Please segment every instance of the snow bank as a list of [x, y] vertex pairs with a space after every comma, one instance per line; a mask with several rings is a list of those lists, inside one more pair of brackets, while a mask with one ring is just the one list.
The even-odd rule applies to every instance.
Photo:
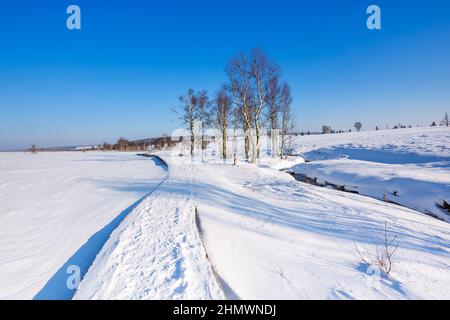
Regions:
[[299, 137], [296, 141], [296, 150], [302, 152], [302, 157], [312, 162], [297, 165], [293, 169], [295, 173], [318, 179], [318, 183], [325, 182], [345, 186], [346, 190], [354, 190], [361, 194], [383, 200], [394, 202], [450, 222], [450, 213], [438, 206], [450, 201], [450, 128], [421, 128], [324, 135], [305, 137]]
[[448, 168], [431, 168], [412, 164], [402, 165], [397, 165], [345, 159], [318, 161], [297, 165], [292, 168], [295, 173], [317, 179], [318, 184], [327, 182], [343, 186], [348, 190], [356, 191], [361, 194], [381, 200], [393, 202], [436, 217], [450, 223], [450, 213], [439, 207], [445, 201], [450, 202], [450, 173]]

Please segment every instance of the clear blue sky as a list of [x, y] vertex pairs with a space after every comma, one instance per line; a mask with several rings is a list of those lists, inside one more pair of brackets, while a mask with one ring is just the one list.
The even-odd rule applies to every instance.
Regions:
[[[428, 124], [441, 119], [445, 111], [450, 111], [450, 1], [444, 0], [376, 0], [255, 1], [235, 0], [220, 1], [68, 0], [41, 1], [1, 0], [0, 5], [0, 149], [27, 147], [31, 143], [48, 146], [113, 142], [120, 136], [134, 139], [169, 133], [178, 126], [169, 108], [178, 104], [177, 97], [189, 88], [206, 89], [212, 94], [225, 79], [223, 69], [226, 62], [239, 51], [259, 46], [282, 67], [284, 77], [292, 86], [298, 129], [318, 131], [323, 123], [338, 129], [349, 129], [356, 120], [361, 121], [365, 129], [401, 122], [405, 124]], [[378, 4], [382, 10], [382, 31], [369, 31], [366, 27], [366, 9], [369, 4]], [[66, 27], [66, 7], [71, 4], [79, 5], [82, 12], [82, 31], [69, 31]]]

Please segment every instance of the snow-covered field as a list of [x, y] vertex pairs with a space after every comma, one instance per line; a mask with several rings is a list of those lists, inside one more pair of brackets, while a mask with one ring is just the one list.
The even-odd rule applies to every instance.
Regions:
[[[412, 210], [361, 196], [313, 186], [298, 182], [288, 175], [265, 166], [257, 168], [244, 164], [238, 167], [203, 166], [199, 169], [196, 196], [206, 248], [210, 258], [221, 279], [226, 295], [230, 298], [253, 299], [419, 299], [450, 298], [450, 225]], [[399, 246], [394, 258], [394, 267], [389, 276], [382, 273], [373, 275], [374, 267], [363, 261], [361, 255], [369, 262], [374, 258], [377, 247], [382, 248], [385, 222], [390, 233], [396, 234]]]
[[[450, 151], [450, 131], [442, 128], [414, 129], [298, 137], [294, 148], [312, 162], [304, 163], [300, 156], [283, 161], [264, 159], [257, 165], [240, 162], [236, 167], [211, 158], [209, 149], [204, 162], [197, 158], [193, 164], [188, 157], [179, 157], [177, 152], [160, 152], [160, 156], [168, 162], [168, 168], [131, 154], [97, 153], [25, 154], [0, 154], [0, 200], [8, 205], [1, 208], [0, 298], [70, 298], [61, 287], [67, 278], [66, 265], [82, 263], [89, 267], [75, 295], [76, 299], [433, 299], [450, 299], [450, 224], [420, 212], [437, 208], [432, 202], [436, 195], [448, 199]], [[278, 169], [290, 167], [299, 172], [313, 173], [320, 179], [342, 178], [333, 182], [358, 188], [359, 195], [302, 183]], [[385, 235], [396, 238], [392, 246], [398, 246], [392, 259], [393, 265], [389, 275], [376, 265], [377, 251], [382, 253]], [[386, 201], [377, 193], [395, 192], [401, 206]], [[123, 221], [112, 226], [107, 224], [120, 215]], [[90, 254], [78, 253], [88, 246]], [[103, 241], [94, 240], [100, 232]]]
[[167, 173], [150, 160], [137, 157], [133, 154], [60, 152], [56, 153], [0, 153], [0, 299], [70, 298], [75, 292], [66, 288], [67, 270], [68, 265], [78, 265], [84, 273], [111, 233], [132, 209], [132, 205], [154, 189]]
[[[356, 151], [371, 150], [378, 152], [374, 154], [368, 152], [359, 152], [358, 157], [361, 160], [369, 160], [380, 159], [381, 162], [390, 163], [397, 163], [402, 160], [406, 163], [421, 163], [426, 162], [449, 161], [450, 155], [450, 128], [446, 127], [419, 127], [421, 128], [399, 129], [391, 129], [375, 131], [367, 131], [325, 135], [298, 136], [294, 143], [295, 150], [303, 154], [324, 148], [331, 148], [336, 149], [343, 148]], [[400, 159], [399, 155], [403, 155]]]
[[[304, 184], [277, 169], [301, 165], [302, 159], [281, 162], [266, 158], [257, 166], [241, 162], [238, 166], [225, 165], [216, 160], [206, 159], [204, 163], [198, 160], [192, 163], [174, 153], [161, 153], [168, 162], [170, 174], [166, 183], [130, 217], [105, 246], [77, 292], [77, 298], [146, 298], [163, 299], [182, 298], [205, 299], [221, 297], [217, 290], [217, 284], [226, 298], [237, 299], [441, 299], [450, 297], [450, 224], [413, 210], [390, 203], [355, 194]], [[389, 275], [376, 266], [377, 252], [382, 252], [385, 235], [396, 238], [397, 250], [392, 258], [393, 266]], [[207, 260], [200, 257], [203, 248], [194, 240], [186, 252], [186, 238], [193, 239], [192, 220], [193, 205], [197, 207], [198, 217], [197, 225], [207, 253]], [[165, 217], [163, 225], [154, 218], [159, 227], [154, 236], [146, 241], [147, 246], [136, 246], [136, 239], [146, 239], [152, 217]], [[180, 236], [180, 221], [176, 212], [185, 214], [184, 231], [185, 237]], [[155, 261], [154, 266], [139, 267], [143, 261]], [[338, 142], [337, 137], [321, 136], [314, 139], [330, 139]], [[212, 278], [209, 263], [213, 266], [216, 276]], [[360, 138], [357, 133], [342, 138]], [[443, 180], [449, 173], [442, 171]], [[447, 130], [434, 135], [445, 135]], [[173, 253], [172, 258], [168, 258], [171, 249]], [[126, 272], [119, 271], [125, 265]], [[380, 138], [373, 138], [375, 144]], [[371, 138], [375, 133], [367, 133]], [[188, 210], [174, 209], [184, 207]]]
[[389, 201], [435, 216], [450, 223], [450, 213], [440, 208], [444, 202], [450, 203], [450, 128], [415, 128], [408, 129], [326, 135], [306, 137], [298, 137], [295, 143], [295, 150], [310, 162], [297, 165], [293, 169], [296, 173], [317, 179], [318, 184], [327, 182], [341, 186], [345, 186], [345, 189], [382, 200]]

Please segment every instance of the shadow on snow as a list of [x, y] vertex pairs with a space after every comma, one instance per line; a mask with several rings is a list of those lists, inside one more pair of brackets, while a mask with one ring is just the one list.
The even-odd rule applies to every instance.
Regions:
[[[67, 300], [72, 298], [76, 291], [76, 289], [69, 289], [66, 283], [69, 277], [72, 273], [67, 272], [69, 266], [78, 266], [80, 269], [80, 280], [83, 279], [89, 268], [104, 245], [109, 238], [111, 234], [130, 213], [147, 197], [162, 183], [162, 182], [155, 186], [153, 190], [124, 210], [108, 224], [89, 238], [87, 242], [74, 253], [60, 268], [50, 279], [40, 291], [34, 296], [33, 300]], [[156, 166], [161, 166], [166, 172], [168, 168], [166, 164], [154, 158], [152, 158]]]

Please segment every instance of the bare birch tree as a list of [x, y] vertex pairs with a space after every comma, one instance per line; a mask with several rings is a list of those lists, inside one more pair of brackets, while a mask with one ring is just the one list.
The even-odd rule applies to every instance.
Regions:
[[281, 90], [280, 100], [281, 114], [281, 158], [284, 158], [287, 154], [287, 148], [290, 147], [290, 142], [293, 126], [294, 117], [291, 108], [292, 100], [290, 88], [288, 84], [284, 83]]
[[[205, 102], [206, 91], [203, 91], [196, 93], [193, 89], [189, 89], [187, 93], [179, 97], [181, 104], [179, 110], [173, 109], [173, 111], [177, 116], [179, 121], [189, 130], [190, 136], [190, 153], [191, 157], [194, 157], [195, 140], [196, 132], [196, 123], [201, 117], [201, 107]], [[206, 99], [207, 102], [207, 96]]]
[[237, 135], [240, 117], [239, 111], [237, 109], [233, 109], [232, 113], [233, 131], [233, 156], [233, 164], [236, 165], [237, 165]]
[[250, 99], [251, 95], [250, 80], [249, 65], [247, 57], [242, 53], [231, 59], [226, 67], [226, 72], [230, 81], [227, 87], [233, 98], [233, 103], [239, 115], [239, 117], [242, 123], [242, 127], [244, 134], [244, 154], [246, 159], [249, 159], [250, 140], [251, 134], [249, 134], [251, 130], [251, 104]]
[[228, 131], [231, 120], [233, 110], [232, 105], [232, 98], [228, 94], [225, 88], [221, 88], [218, 92], [215, 97], [212, 107], [212, 114], [213, 120], [217, 129], [220, 134], [221, 142], [221, 155], [224, 160], [228, 159], [227, 158], [227, 149]]
[[198, 114], [197, 121], [199, 125], [199, 133], [201, 137], [201, 145], [200, 149], [201, 153], [202, 161], [204, 160], [204, 156], [205, 140], [205, 127], [209, 125], [211, 122], [209, 118], [210, 116], [208, 108], [209, 106], [209, 99], [207, 93], [204, 89], [196, 94], [196, 98], [197, 106], [196, 106]]
[[261, 129], [263, 125], [262, 113], [267, 104], [267, 99], [269, 92], [270, 83], [279, 77], [279, 71], [277, 66], [269, 61], [263, 50], [257, 48], [251, 51], [251, 61], [250, 70], [253, 82], [254, 88], [251, 92], [255, 94], [253, 101], [256, 103], [253, 111], [253, 119], [256, 138], [253, 144], [252, 163], [256, 163], [256, 158], [259, 158], [261, 146]]
[[272, 158], [279, 157], [279, 150], [278, 143], [279, 137], [278, 133], [279, 129], [278, 124], [278, 115], [281, 109], [280, 99], [281, 89], [278, 84], [279, 80], [277, 77], [271, 80], [268, 87], [267, 105], [268, 109], [267, 115], [270, 125], [271, 132], [270, 134], [271, 138]]

